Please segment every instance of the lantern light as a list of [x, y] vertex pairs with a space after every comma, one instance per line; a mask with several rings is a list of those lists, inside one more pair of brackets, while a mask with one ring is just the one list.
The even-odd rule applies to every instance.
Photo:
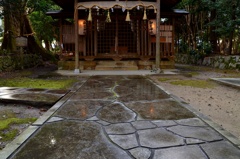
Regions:
[[80, 35], [84, 35], [85, 34], [84, 29], [85, 31], [85, 20], [81, 20], [83, 19], [79, 20], [78, 21], [78, 34]]
[[150, 21], [149, 19], [149, 31], [150, 35], [156, 35], [156, 26], [157, 28], [156, 24], [156, 20], [155, 19], [151, 19]]

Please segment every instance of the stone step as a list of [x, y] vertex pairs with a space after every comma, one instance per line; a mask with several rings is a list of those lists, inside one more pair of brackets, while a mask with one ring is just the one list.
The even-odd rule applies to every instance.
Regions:
[[98, 61], [96, 65], [95, 70], [138, 70], [138, 67], [136, 62], [134, 61]]

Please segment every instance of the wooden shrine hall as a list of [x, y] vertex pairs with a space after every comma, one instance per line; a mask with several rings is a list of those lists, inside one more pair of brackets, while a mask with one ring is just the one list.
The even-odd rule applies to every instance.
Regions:
[[58, 19], [59, 34], [60, 54], [59, 69], [66, 69], [73, 70], [77, 73], [84, 69], [101, 70], [132, 70], [145, 69], [174, 68], [174, 56], [175, 52], [174, 45], [174, 34], [175, 22], [178, 17], [188, 13], [187, 12], [174, 9], [172, 8], [181, 0], [101, 0], [97, 1], [89, 0], [52, 0], [63, 9], [59, 11], [50, 11], [46, 13], [56, 19]]

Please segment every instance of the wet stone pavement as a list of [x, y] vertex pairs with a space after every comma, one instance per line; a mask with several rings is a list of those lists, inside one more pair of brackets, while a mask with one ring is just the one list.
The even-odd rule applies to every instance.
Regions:
[[240, 150], [232, 144], [179, 103], [149, 80], [142, 76], [92, 76], [75, 92], [29, 140], [14, 154], [9, 158], [20, 159], [112, 159], [213, 159], [240, 159]]
[[8, 87], [0, 87], [0, 102], [4, 102], [8, 103], [10, 102], [15, 103], [28, 104], [32, 105], [36, 107], [47, 106], [51, 106], [55, 103], [67, 93], [70, 91], [68, 90], [53, 90], [34, 88], [26, 88]]

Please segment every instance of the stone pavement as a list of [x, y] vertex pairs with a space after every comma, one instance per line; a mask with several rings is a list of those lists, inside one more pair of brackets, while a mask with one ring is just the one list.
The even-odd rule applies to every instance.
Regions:
[[226, 138], [215, 130], [191, 111], [183, 104], [168, 94], [153, 82], [144, 76], [132, 76], [93, 76], [83, 78], [74, 89], [66, 95], [59, 101], [42, 117], [38, 120], [15, 141], [6, 147], [3, 152], [0, 152], [0, 158], [23, 159], [109, 159], [213, 159], [240, 159], [240, 152], [239, 145], [234, 145]]
[[0, 101], [3, 102], [10, 102], [15, 103], [28, 104], [32, 105], [36, 107], [46, 106], [48, 107], [53, 105], [54, 104], [67, 93], [70, 91], [66, 90], [51, 90], [47, 89], [31, 88], [27, 88], [7, 87], [0, 87]]

